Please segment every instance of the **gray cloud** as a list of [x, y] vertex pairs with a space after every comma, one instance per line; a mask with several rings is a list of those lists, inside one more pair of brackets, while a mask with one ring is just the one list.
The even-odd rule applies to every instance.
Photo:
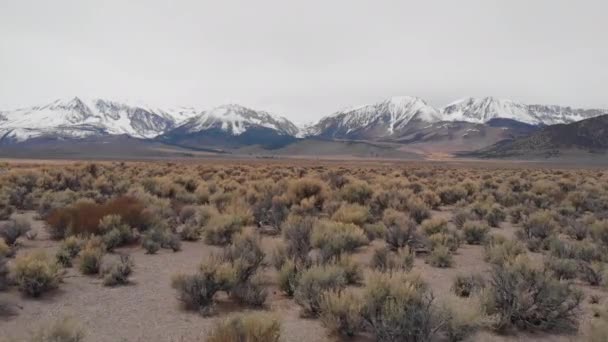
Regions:
[[0, 3], [0, 109], [28, 105], [76, 95], [135, 99], [159, 105], [185, 104], [206, 108], [229, 101], [282, 114], [297, 121], [311, 121], [346, 106], [370, 102], [394, 95], [413, 95], [422, 97], [439, 106], [461, 97], [490, 95], [532, 103], [549, 103], [586, 107], [608, 107], [608, 47], [606, 43], [608, 2], [601, 0], [570, 1], [566, 0], [360, 1], [277, 1], [67, 1], [22, 1]]

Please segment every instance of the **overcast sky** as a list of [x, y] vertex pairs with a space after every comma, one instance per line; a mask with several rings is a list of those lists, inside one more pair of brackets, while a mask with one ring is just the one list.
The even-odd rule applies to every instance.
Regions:
[[300, 122], [310, 121], [348, 106], [374, 102], [395, 95], [420, 96], [437, 107], [462, 97], [490, 95], [530, 103], [559, 104], [580, 107], [608, 107], [608, 0], [488, 0], [402, 1], [310, 0], [175, 1], [143, 0], [54, 1], [0, 0], [0, 107], [5, 109], [48, 102], [54, 99], [78, 96], [136, 100], [158, 105], [191, 105], [204, 109], [224, 103], [236, 103], [281, 114]]

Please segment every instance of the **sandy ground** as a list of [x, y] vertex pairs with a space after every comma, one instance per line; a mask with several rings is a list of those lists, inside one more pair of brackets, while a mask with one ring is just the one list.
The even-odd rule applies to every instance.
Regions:
[[[33, 331], [65, 316], [72, 317], [82, 325], [87, 333], [87, 341], [203, 341], [216, 320], [226, 318], [230, 313], [251, 310], [231, 303], [225, 298], [219, 297], [218, 315], [208, 318], [182, 309], [170, 284], [171, 275], [180, 272], [193, 273], [201, 262], [217, 248], [206, 245], [202, 242], [183, 242], [181, 252], [162, 250], [156, 255], [146, 255], [140, 247], [123, 248], [118, 251], [131, 253], [136, 266], [132, 285], [111, 288], [104, 287], [99, 278], [81, 275], [76, 269], [69, 269], [60, 289], [39, 299], [24, 298], [14, 289], [8, 292], [0, 292], [0, 300], [7, 300], [14, 305], [15, 315], [0, 320], [0, 336], [9, 336], [18, 341], [26, 340]], [[451, 292], [452, 281], [457, 274], [486, 273], [490, 266], [483, 261], [483, 246], [462, 245], [455, 256], [455, 267], [444, 269], [435, 268], [425, 263], [422, 257], [416, 259], [414, 270], [429, 284], [439, 303], [448, 298], [456, 298]], [[270, 291], [267, 310], [276, 314], [282, 321], [282, 335], [284, 341], [332, 341], [319, 321], [300, 317], [300, 309], [293, 301], [283, 296], [276, 288], [276, 272], [269, 268], [266, 272]], [[477, 341], [583, 341], [587, 339], [589, 321], [591, 317], [588, 300], [584, 300], [581, 331], [578, 335], [521, 334], [501, 336], [485, 331], [479, 332], [470, 339]], [[54, 256], [58, 243], [48, 239], [41, 222], [37, 221], [33, 227], [40, 232], [35, 241], [23, 240], [19, 255], [41, 249]], [[370, 245], [361, 249], [354, 255], [354, 259], [368, 266], [375, 248], [382, 245], [383, 241], [375, 241]], [[503, 223], [501, 228], [493, 228], [493, 233], [511, 236], [516, 228], [508, 223]], [[263, 246], [269, 252], [277, 237], [264, 237]], [[605, 291], [582, 286], [586, 293], [597, 293], [605, 297]], [[433, 215], [451, 219], [451, 213], [447, 211], [434, 211]], [[469, 305], [466, 300], [461, 300], [462, 305]]]

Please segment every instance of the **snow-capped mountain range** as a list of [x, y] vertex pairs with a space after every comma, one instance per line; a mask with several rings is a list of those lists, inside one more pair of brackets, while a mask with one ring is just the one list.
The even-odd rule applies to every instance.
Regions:
[[[252, 130], [263, 131], [263, 137], [268, 137], [268, 132], [278, 136], [301, 137], [317, 137], [343, 139], [396, 139], [439, 122], [466, 122], [483, 125], [494, 119], [508, 119], [531, 125], [545, 125], [574, 122], [608, 113], [607, 109], [576, 109], [558, 106], [530, 105], [490, 97], [482, 98], [468, 98], [454, 102], [443, 108], [436, 108], [417, 97], [402, 96], [389, 98], [376, 104], [366, 105], [336, 112], [307, 127], [298, 127], [286, 118], [236, 105], [224, 105], [205, 111], [187, 107], [164, 109], [101, 99], [86, 100], [78, 97], [67, 100], [57, 100], [45, 105], [0, 112], [0, 142], [21, 142], [36, 138], [73, 139], [109, 135], [124, 135], [145, 139], [160, 138], [170, 135], [173, 139], [179, 134], [198, 134], [223, 132], [227, 137], [243, 136]], [[253, 135], [249, 135], [247, 141], [251, 141]]]

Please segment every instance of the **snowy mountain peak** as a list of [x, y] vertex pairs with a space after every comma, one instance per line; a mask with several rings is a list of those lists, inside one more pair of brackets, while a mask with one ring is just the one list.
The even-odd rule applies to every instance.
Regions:
[[252, 127], [263, 127], [275, 130], [282, 134], [294, 136], [298, 134], [299, 130], [294, 124], [284, 117], [276, 116], [264, 111], [258, 111], [236, 104], [228, 104], [216, 107], [210, 110], [206, 111], [184, 123], [183, 127], [187, 132], [191, 133], [203, 131], [209, 129], [220, 129], [234, 135], [239, 135], [243, 133], [248, 129]]
[[184, 112], [178, 115], [170, 111], [130, 105], [123, 103], [101, 99], [85, 99], [80, 97], [65, 99], [59, 99], [47, 104], [8, 111], [3, 111], [3, 119], [0, 128], [0, 138], [9, 140], [20, 141], [42, 137], [65, 138], [81, 138], [94, 135], [118, 135], [123, 134], [140, 138], [152, 138], [181, 123], [186, 119], [196, 115], [192, 112]]
[[441, 120], [441, 115], [437, 110], [418, 97], [404, 96], [396, 96], [384, 100], [375, 104], [367, 105], [337, 112], [323, 119], [309, 130], [309, 135], [318, 135], [337, 138], [343, 138], [351, 136], [364, 137], [372, 134], [375, 136], [388, 137], [403, 129], [411, 123], [418, 122], [432, 123]]
[[442, 109], [443, 120], [448, 121], [463, 121], [477, 123], [485, 123], [493, 119], [499, 118], [510, 119], [534, 125], [549, 125], [559, 123], [569, 123], [604, 114], [608, 114], [608, 110], [594, 109], [574, 109], [570, 107], [535, 105], [528, 105], [509, 100], [499, 99], [491, 97], [485, 97], [483, 98], [466, 98], [452, 103]]
[[452, 103], [441, 110], [444, 120], [449, 121], [464, 121], [478, 123], [484, 123], [495, 118], [502, 118], [511, 119], [530, 124], [538, 124], [542, 122], [530, 113], [526, 105], [509, 100], [497, 99], [493, 97], [486, 97], [482, 98], [466, 98]]

